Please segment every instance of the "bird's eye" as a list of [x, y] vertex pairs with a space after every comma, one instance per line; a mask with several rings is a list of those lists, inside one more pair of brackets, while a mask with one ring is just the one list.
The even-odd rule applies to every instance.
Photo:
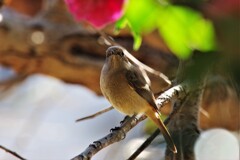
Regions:
[[120, 51], [119, 54], [122, 58], [124, 55], [123, 51]]

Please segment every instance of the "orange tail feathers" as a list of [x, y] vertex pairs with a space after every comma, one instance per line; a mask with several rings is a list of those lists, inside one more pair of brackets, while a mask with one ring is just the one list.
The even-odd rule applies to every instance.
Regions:
[[156, 111], [155, 113], [153, 110], [148, 110], [150, 111], [146, 112], [146, 115], [157, 125], [164, 137], [170, 150], [174, 153], [177, 153], [177, 149], [173, 141], [169, 132], [168, 131], [168, 130], [165, 125], [160, 118], [160, 112]]

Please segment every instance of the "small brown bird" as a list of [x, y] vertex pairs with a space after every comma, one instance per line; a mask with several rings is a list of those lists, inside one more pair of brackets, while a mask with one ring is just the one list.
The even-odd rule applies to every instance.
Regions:
[[102, 69], [100, 80], [100, 85], [103, 95], [108, 99], [115, 109], [125, 114], [130, 115], [143, 113], [147, 115], [158, 127], [162, 133], [170, 149], [175, 153], [177, 153], [177, 149], [166, 127], [163, 123], [160, 118], [160, 113], [157, 107], [154, 96], [150, 88], [150, 81], [145, 71], [142, 70], [138, 67], [130, 63], [124, 53], [121, 47], [114, 46], [107, 49], [106, 54], [106, 60], [104, 65]]

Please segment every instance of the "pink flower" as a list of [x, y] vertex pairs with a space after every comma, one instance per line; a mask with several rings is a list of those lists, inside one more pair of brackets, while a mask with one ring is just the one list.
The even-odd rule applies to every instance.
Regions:
[[105, 26], [107, 24], [115, 21], [121, 17], [122, 15], [123, 8], [124, 2], [127, 0], [65, 0], [66, 3], [70, 11], [76, 19], [80, 21], [84, 20], [90, 23], [97, 28], [101, 28]]

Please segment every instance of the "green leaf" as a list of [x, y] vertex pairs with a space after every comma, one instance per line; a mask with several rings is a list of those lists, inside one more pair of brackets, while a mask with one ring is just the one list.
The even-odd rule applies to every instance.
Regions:
[[[141, 44], [141, 34], [153, 31], [154, 29], [158, 29], [161, 35], [168, 46], [179, 58], [185, 59], [189, 57], [194, 49], [197, 49], [203, 51], [209, 51], [215, 49], [214, 40], [214, 30], [211, 22], [204, 19], [200, 13], [189, 8], [177, 6], [170, 5], [165, 2], [167, 1], [151, 0], [130, 0], [125, 13], [123, 17], [116, 23], [116, 28], [121, 28], [124, 26], [128, 25], [131, 29], [134, 39], [134, 49], [138, 49]], [[159, 3], [164, 2], [166, 3]]]
[[139, 48], [142, 42], [141, 33], [145, 32], [149, 32], [156, 28], [156, 23], [154, 22], [156, 19], [156, 17], [155, 17], [158, 10], [158, 6], [156, 4], [152, 3], [148, 3], [148, 1], [142, 0], [130, 0], [125, 13], [123, 17], [116, 23], [116, 27], [117, 29], [121, 28], [127, 24], [131, 29], [134, 39], [134, 50], [140, 49]]
[[138, 33], [133, 33], [134, 40], [134, 44], [133, 48], [135, 51], [139, 49], [141, 45], [142, 41], [141, 35]]
[[124, 15], [123, 17], [118, 20], [115, 25], [115, 31], [113, 32], [118, 33], [119, 31], [120, 30], [124, 28], [128, 25], [128, 21], [125, 17]]
[[165, 41], [174, 53], [180, 58], [185, 59], [189, 57], [194, 49], [205, 51], [214, 50], [214, 32], [211, 23], [204, 19], [199, 13], [188, 8], [181, 7], [177, 6], [168, 6], [159, 11], [159, 13], [162, 17], [162, 21], [158, 21], [158, 28], [160, 33]]

